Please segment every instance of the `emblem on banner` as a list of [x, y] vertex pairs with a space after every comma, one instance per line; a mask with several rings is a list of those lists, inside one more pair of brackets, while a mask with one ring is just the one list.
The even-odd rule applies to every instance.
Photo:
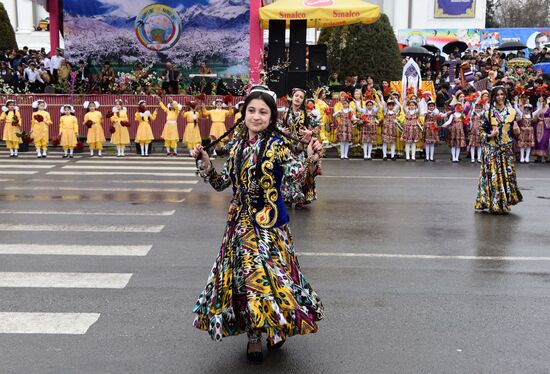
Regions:
[[137, 38], [142, 45], [149, 49], [156, 51], [160, 51], [168, 49], [174, 46], [178, 41], [180, 37], [182, 29], [182, 21], [176, 10], [164, 4], [151, 4], [142, 9], [136, 18], [134, 28]]

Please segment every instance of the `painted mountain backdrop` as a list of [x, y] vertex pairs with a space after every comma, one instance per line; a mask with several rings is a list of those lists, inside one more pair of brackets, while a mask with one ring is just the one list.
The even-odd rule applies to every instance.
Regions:
[[[108, 60], [115, 65], [132, 65], [139, 61], [145, 63], [170, 61], [187, 70], [197, 67], [203, 60], [218, 73], [239, 75], [248, 73], [249, 41], [249, 0], [169, 0], [165, 1], [135, 0], [64, 0], [63, 4], [66, 56], [70, 61], [85, 60], [96, 66]], [[147, 48], [139, 41], [134, 29], [138, 15], [143, 8], [152, 4], [163, 4], [172, 7], [181, 19], [181, 33], [178, 42], [170, 48], [159, 52]]]

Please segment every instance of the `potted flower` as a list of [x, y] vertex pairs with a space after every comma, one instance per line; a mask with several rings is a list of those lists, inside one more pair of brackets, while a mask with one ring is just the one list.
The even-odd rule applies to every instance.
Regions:
[[84, 142], [86, 139], [86, 137], [79, 136], [78, 138], [77, 136], [77, 141], [74, 152], [77, 153], [82, 153], [84, 149]]
[[33, 139], [30, 134], [24, 131], [16, 133], [17, 137], [18, 137], [22, 139], [22, 143], [21, 143], [19, 148], [19, 152], [27, 152], [29, 149], [29, 143], [33, 143]]

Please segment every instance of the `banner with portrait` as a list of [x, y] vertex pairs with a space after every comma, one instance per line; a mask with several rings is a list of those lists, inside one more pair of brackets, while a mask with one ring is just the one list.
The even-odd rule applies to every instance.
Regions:
[[435, 11], [434, 18], [475, 18], [475, 0], [435, 0]]
[[91, 65], [99, 66], [107, 61], [121, 69], [128, 68], [138, 63], [145, 64], [171, 62], [187, 73], [196, 72], [203, 61], [218, 75], [247, 75], [249, 70], [249, 0], [166, 0], [162, 1], [144, 0], [63, 0], [65, 55], [72, 63], [82, 59]]

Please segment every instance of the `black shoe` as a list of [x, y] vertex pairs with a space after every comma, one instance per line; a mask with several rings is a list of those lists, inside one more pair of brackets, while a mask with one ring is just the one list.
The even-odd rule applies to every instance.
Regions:
[[69, 158], [74, 158], [74, 156], [73, 155], [69, 155]]
[[387, 157], [383, 157], [383, 160], [386, 161], [387, 161]]
[[391, 159], [392, 161], [396, 161], [397, 160], [396, 157], [392, 157]]
[[38, 160], [39, 159], [43, 157], [41, 155], [37, 155]]
[[62, 158], [67, 158], [70, 156], [67, 155], [63, 155]]
[[246, 356], [247, 354], [247, 359], [251, 362], [255, 363], [259, 363], [263, 362], [263, 353], [261, 352], [248, 352], [250, 344], [249, 342], [247, 345], [247, 351]]
[[268, 340], [267, 345], [267, 347], [269, 351], [273, 351], [279, 349], [284, 345], [285, 341], [286, 340], [283, 340], [273, 345], [270, 344]]
[[429, 159], [425, 159], [424, 162], [429, 162], [430, 160]]
[[47, 155], [42, 155], [42, 158], [47, 158]]

